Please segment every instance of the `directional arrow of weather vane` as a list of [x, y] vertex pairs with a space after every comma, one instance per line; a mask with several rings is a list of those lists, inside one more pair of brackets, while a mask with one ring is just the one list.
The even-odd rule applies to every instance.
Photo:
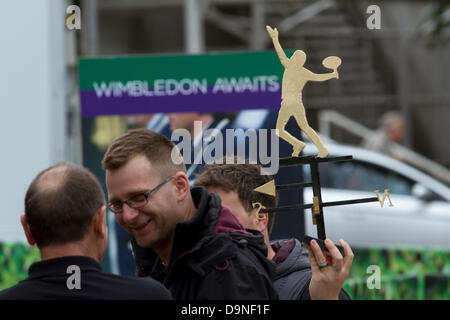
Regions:
[[323, 214], [323, 207], [327, 207], [372, 202], [379, 201], [382, 208], [387, 196], [391, 207], [393, 205], [387, 189], [384, 190], [383, 198], [381, 200], [377, 189], [375, 191], [376, 197], [363, 198], [330, 202], [322, 202], [321, 195], [321, 190], [318, 164], [322, 162], [335, 162], [352, 160], [352, 156], [320, 158], [313, 156], [306, 156], [302, 157], [280, 158], [280, 166], [293, 166], [309, 164], [311, 172], [311, 182], [288, 184], [276, 186], [274, 179], [254, 189], [254, 191], [276, 197], [276, 191], [302, 187], [312, 187], [313, 191], [313, 203], [283, 206], [272, 208], [261, 208], [258, 213], [278, 212], [312, 208], [313, 223], [317, 228], [318, 239], [326, 240], [325, 228]]

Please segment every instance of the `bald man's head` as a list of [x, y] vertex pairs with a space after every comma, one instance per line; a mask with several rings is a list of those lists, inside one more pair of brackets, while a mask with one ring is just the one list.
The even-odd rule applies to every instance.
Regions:
[[63, 163], [51, 167], [41, 172], [33, 181], [27, 191], [25, 199], [25, 215], [32, 234], [37, 244], [41, 248], [50, 245], [58, 245], [82, 240], [86, 233], [95, 213], [105, 202], [104, 194], [101, 186], [97, 179], [89, 170], [73, 164]]

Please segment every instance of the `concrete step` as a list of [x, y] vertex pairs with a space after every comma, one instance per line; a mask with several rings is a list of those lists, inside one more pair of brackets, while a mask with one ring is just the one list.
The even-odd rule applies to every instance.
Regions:
[[340, 5], [329, 9], [308, 21], [295, 27], [288, 33], [281, 36], [280, 40], [284, 48], [299, 49], [304, 50], [308, 56], [305, 67], [314, 72], [319, 73], [325, 72], [321, 61], [326, 57], [332, 55], [339, 56], [343, 62], [339, 69], [340, 73], [340, 80], [313, 84], [309, 82], [304, 91], [305, 98], [311, 98], [320, 101], [324, 97], [332, 98], [339, 97], [344, 101], [346, 97], [387, 96], [385, 85], [381, 80], [377, 69], [373, 61], [372, 39], [362, 37], [361, 32], [358, 33], [356, 27], [352, 24], [351, 19], [347, 14], [344, 6]]
[[330, 97], [334, 95], [341, 96], [341, 95], [376, 94], [387, 94], [386, 90], [382, 84], [372, 83], [365, 83], [363, 82], [358, 85], [354, 84], [351, 85], [347, 84], [336, 84], [332, 86], [307, 86], [304, 90], [304, 94], [307, 94], [309, 96], [323, 97], [325, 95]]

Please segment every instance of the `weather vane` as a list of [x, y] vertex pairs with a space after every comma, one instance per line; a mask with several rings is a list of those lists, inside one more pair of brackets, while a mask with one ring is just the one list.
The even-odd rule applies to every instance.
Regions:
[[[326, 162], [336, 162], [352, 160], [352, 156], [328, 157], [328, 151], [315, 131], [309, 126], [302, 100], [302, 92], [305, 85], [308, 81], [326, 81], [334, 78], [339, 79], [337, 68], [343, 63], [339, 57], [331, 56], [324, 59], [322, 63], [325, 67], [334, 70], [332, 73], [316, 74], [305, 68], [306, 54], [301, 50], [296, 50], [291, 58], [287, 58], [279, 42], [277, 29], [266, 26], [267, 31], [272, 39], [274, 46], [281, 63], [285, 69], [282, 82], [282, 101], [276, 125], [277, 135], [293, 146], [292, 158], [279, 158], [280, 167], [289, 166], [310, 165], [311, 181], [299, 183], [276, 186], [274, 179], [253, 190], [258, 192], [276, 197], [276, 191], [294, 188], [312, 187], [313, 193], [312, 203], [291, 205], [272, 208], [263, 208], [260, 203], [253, 203], [253, 207], [257, 209], [259, 213], [290, 211], [296, 211], [311, 208], [313, 224], [316, 225], [318, 238], [305, 235], [302, 241], [303, 246], [308, 247], [311, 240], [315, 239], [323, 251], [327, 251], [324, 241], [326, 238], [323, 207], [337, 206], [379, 201], [382, 208], [387, 197], [391, 207], [393, 205], [389, 195], [388, 188], [384, 190], [383, 198], [380, 199], [379, 190], [375, 190], [376, 197], [328, 202], [322, 202], [319, 168], [319, 163]], [[295, 138], [284, 129], [290, 117], [294, 117], [299, 127], [308, 136], [318, 149], [318, 156], [298, 156], [306, 144]], [[336, 246], [344, 256], [344, 250], [340, 245]]]

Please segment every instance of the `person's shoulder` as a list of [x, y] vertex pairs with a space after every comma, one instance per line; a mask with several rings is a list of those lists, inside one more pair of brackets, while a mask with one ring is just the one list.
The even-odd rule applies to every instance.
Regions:
[[102, 278], [105, 287], [109, 287], [116, 292], [122, 292], [127, 294], [127, 299], [150, 299], [171, 300], [172, 296], [169, 290], [164, 285], [152, 278], [148, 277], [135, 277], [118, 275], [101, 272], [99, 276]]
[[387, 136], [384, 131], [380, 130], [378, 130], [369, 136], [366, 136], [363, 140], [361, 144], [362, 147], [365, 148], [372, 150], [376, 150], [381, 148], [386, 144], [388, 140]]
[[0, 300], [16, 300], [23, 299], [24, 294], [29, 292], [29, 288], [28, 283], [24, 280], [22, 280], [15, 285], [5, 289], [1, 290], [0, 291]]
[[9, 288], [2, 290], [0, 290], [0, 300], [7, 300], [14, 299], [15, 294], [17, 290], [17, 285], [16, 285]]

